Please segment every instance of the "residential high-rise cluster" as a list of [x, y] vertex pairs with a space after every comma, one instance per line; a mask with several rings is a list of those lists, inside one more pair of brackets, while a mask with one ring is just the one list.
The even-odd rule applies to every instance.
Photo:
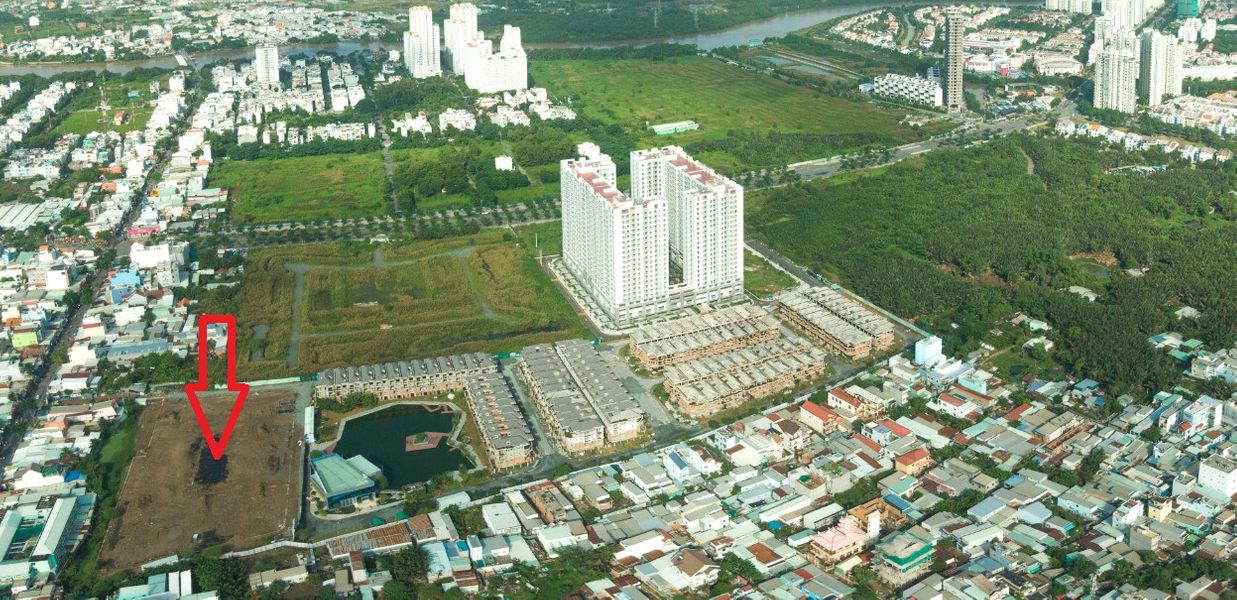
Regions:
[[952, 112], [965, 110], [963, 67], [963, 42], [966, 17], [956, 8], [951, 8], [946, 11], [945, 32], [945, 63], [943, 84], [946, 109]]
[[610, 319], [619, 326], [630, 325], [647, 316], [694, 305], [728, 299], [742, 294], [743, 272], [743, 187], [694, 160], [677, 146], [632, 152], [631, 157], [631, 196], [616, 189], [617, 169], [610, 157], [599, 153], [586, 158], [564, 160], [561, 164], [561, 190], [563, 209], [563, 256], [566, 267]]
[[255, 49], [255, 60], [254, 64], [256, 81], [260, 86], [273, 87], [279, 87], [280, 83], [278, 47], [272, 45], [258, 45]]
[[506, 24], [496, 52], [493, 44], [477, 27], [477, 7], [470, 3], [451, 4], [448, 17], [443, 23], [441, 39], [438, 25], [433, 23], [432, 12], [429, 7], [419, 6], [410, 9], [409, 28], [404, 37], [405, 60], [409, 71], [415, 79], [442, 75], [441, 50], [445, 49], [452, 73], [463, 76], [467, 85], [473, 90], [485, 94], [526, 89], [528, 77], [527, 56], [522, 47], [521, 33], [518, 27]]
[[1168, 97], [1181, 95], [1182, 91], [1184, 48], [1176, 38], [1150, 29], [1137, 36], [1133, 29], [1117, 24], [1112, 16], [1102, 16], [1096, 20], [1095, 37], [1092, 53], [1095, 57], [1095, 73], [1093, 102], [1096, 107], [1128, 113], [1135, 112], [1139, 99], [1149, 105], [1159, 105]]
[[1100, 14], [1111, 19], [1114, 27], [1137, 30], [1146, 19], [1156, 11], [1163, 7], [1165, 0], [1101, 0], [1100, 9]]
[[403, 46], [406, 67], [413, 77], [419, 79], [442, 75], [440, 53], [440, 38], [438, 25], [433, 22], [432, 10], [426, 6], [416, 6], [409, 9], [409, 31], [404, 33]]

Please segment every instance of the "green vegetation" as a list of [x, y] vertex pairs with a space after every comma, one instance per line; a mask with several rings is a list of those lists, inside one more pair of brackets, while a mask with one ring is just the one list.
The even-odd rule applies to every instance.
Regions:
[[[382, 246], [378, 256], [375, 246], [357, 243], [271, 248], [250, 251], [240, 287], [215, 290], [201, 298], [202, 311], [238, 314], [240, 328], [238, 373], [243, 380], [316, 372], [327, 367], [355, 365], [471, 351], [506, 352], [534, 343], [587, 336], [587, 330], [533, 259], [529, 249], [517, 247], [512, 233], [487, 229], [473, 235]], [[304, 273], [304, 289], [297, 326], [303, 338], [293, 341], [295, 268]]]
[[521, 194], [498, 195], [528, 190], [530, 181], [520, 170], [500, 171], [494, 167], [494, 158], [504, 153], [496, 143], [473, 141], [463, 144], [424, 149], [406, 149], [392, 150], [393, 160], [397, 162], [394, 169], [394, 189], [401, 205], [423, 211], [474, 206], [492, 206], [501, 202], [513, 202], [511, 198], [534, 199], [545, 197], [536, 190], [531, 197], [524, 198]]
[[[682, 144], [703, 162], [721, 171], [769, 167], [832, 155], [873, 145], [891, 145], [916, 139], [923, 134], [898, 124], [901, 114], [871, 105], [798, 86], [702, 57], [674, 57], [662, 60], [562, 60], [533, 62], [531, 69], [535, 84], [548, 87], [562, 98], [570, 97], [577, 111], [608, 126], [616, 126], [641, 145]], [[646, 125], [692, 119], [699, 124], [700, 130], [658, 137]]]
[[340, 154], [246, 161], [222, 161], [214, 166], [210, 178], [210, 185], [230, 189], [233, 222], [252, 223], [373, 216], [385, 214], [388, 207], [382, 192], [385, 176], [380, 153]]
[[[79, 92], [65, 109], [67, 113], [50, 134], [57, 137], [68, 134], [84, 135], [94, 131], [114, 131], [123, 133], [144, 128], [154, 110], [150, 104], [159, 94], [151, 91], [150, 86], [157, 81], [160, 91], [166, 91], [170, 72], [162, 69], [137, 69], [122, 75], [110, 75], [97, 77], [91, 86]], [[106, 110], [100, 110], [100, 106], [106, 106]]]
[[90, 490], [97, 495], [96, 513], [90, 536], [74, 555], [61, 575], [61, 579], [77, 596], [105, 596], [121, 582], [125, 574], [121, 572], [100, 580], [100, 553], [108, 539], [110, 521], [117, 517], [116, 503], [126, 470], [135, 453], [135, 444], [138, 431], [138, 415], [130, 414], [130, 418], [118, 424], [105, 425], [102, 437], [94, 452], [78, 462], [76, 468], [84, 474]]
[[[934, 153], [923, 160], [904, 162], [876, 175], [841, 183], [815, 182], [750, 195], [748, 224], [756, 236], [815, 271], [827, 274], [894, 313], [917, 319], [946, 340], [948, 352], [973, 350], [997, 321], [1019, 310], [1052, 323], [1056, 363], [1105, 383], [1116, 393], [1165, 390], [1181, 375], [1165, 356], [1144, 343], [1147, 337], [1172, 326], [1220, 348], [1237, 341], [1237, 301], [1230, 292], [1237, 260], [1237, 204], [1230, 192], [1237, 184], [1237, 173], [1227, 166], [1204, 165], [1141, 175], [1104, 172], [1113, 165], [1170, 162], [1163, 154], [1139, 156], [1108, 150], [1090, 142], [1016, 136], [975, 148]], [[1097, 278], [1069, 257], [1087, 253], [1112, 253], [1122, 268], [1148, 267], [1145, 276]], [[1200, 308], [1204, 315], [1197, 324], [1178, 322], [1170, 312], [1181, 303]], [[1076, 283], [1101, 292], [1101, 300], [1092, 304], [1061, 289]]]
[[519, 242], [534, 256], [542, 255], [547, 256], [559, 255], [562, 251], [561, 221], [557, 221], [514, 227]]
[[761, 256], [749, 251], [745, 251], [744, 280], [744, 287], [750, 293], [761, 298], [771, 296], [795, 287], [798, 282], [790, 275], [776, 268]]

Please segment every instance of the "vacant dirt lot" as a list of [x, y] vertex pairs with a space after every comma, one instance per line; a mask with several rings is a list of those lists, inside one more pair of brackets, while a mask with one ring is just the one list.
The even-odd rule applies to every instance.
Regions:
[[[122, 488], [118, 504], [118, 514], [103, 550], [104, 566], [109, 570], [132, 568], [146, 562], [174, 554], [185, 555], [196, 549], [223, 544], [236, 550], [259, 545], [281, 535], [290, 536], [297, 512], [301, 466], [301, 433], [292, 412], [278, 413], [278, 406], [295, 401], [295, 393], [282, 390], [252, 390], [240, 415], [221, 466], [205, 451], [203, 439], [190, 406], [184, 400], [152, 403], [140, 415], [137, 452]], [[216, 433], [226, 421], [232, 395], [218, 394], [203, 397], [204, 409]]]

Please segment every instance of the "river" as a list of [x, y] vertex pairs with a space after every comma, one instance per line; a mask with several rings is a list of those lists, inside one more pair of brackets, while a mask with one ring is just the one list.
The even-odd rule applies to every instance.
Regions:
[[[783, 36], [791, 32], [834, 19], [878, 8], [897, 7], [933, 3], [921, 2], [872, 3], [838, 5], [792, 12], [719, 30], [697, 34], [629, 40], [568, 43], [526, 43], [525, 48], [607, 48], [665, 43], [692, 44], [703, 50], [711, 50], [722, 47], [744, 45], [750, 41]], [[47, 77], [65, 72], [89, 70], [124, 73], [137, 68], [177, 68], [174, 56], [161, 56], [153, 58], [110, 62], [0, 65], [0, 75], [17, 75], [34, 74]], [[401, 44], [394, 42], [340, 42], [330, 44], [280, 46], [281, 54], [312, 54], [321, 50], [345, 54], [360, 50], [399, 50]], [[192, 56], [192, 63], [199, 68], [221, 59], [230, 60], [252, 57], [252, 49], [226, 49], [201, 52]], [[983, 2], [983, 4], [1016, 5], [1029, 3], [1029, 0], [1015, 0], [1008, 2]]]

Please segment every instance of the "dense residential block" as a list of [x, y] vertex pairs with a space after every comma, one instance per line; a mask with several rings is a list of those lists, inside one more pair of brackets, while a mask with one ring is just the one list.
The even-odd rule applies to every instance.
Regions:
[[671, 365], [695, 360], [705, 357], [777, 339], [781, 333], [776, 319], [763, 309], [749, 304], [745, 304], [698, 315], [644, 326], [632, 333], [629, 344], [631, 355], [637, 358], [646, 369], [657, 371]]
[[857, 301], [835, 290], [822, 287], [800, 292], [789, 292], [778, 299], [777, 311], [810, 338], [833, 352], [852, 359], [861, 359], [889, 348], [893, 345], [895, 340], [893, 324], [886, 318], [870, 310]]

